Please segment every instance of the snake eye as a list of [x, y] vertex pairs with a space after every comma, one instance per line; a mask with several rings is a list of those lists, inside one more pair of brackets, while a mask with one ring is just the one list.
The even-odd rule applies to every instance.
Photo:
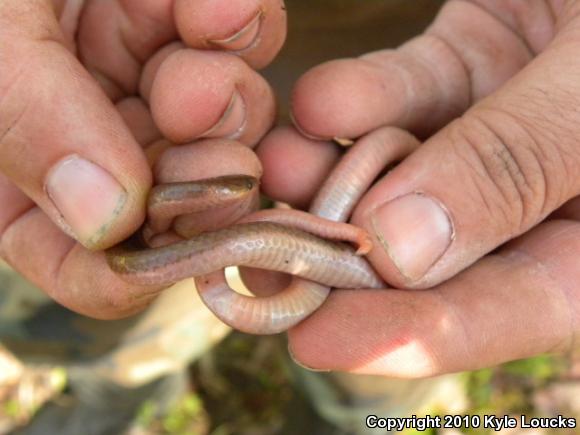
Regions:
[[251, 176], [243, 175], [237, 176], [227, 176], [223, 177], [224, 184], [228, 186], [232, 189], [244, 194], [250, 192], [256, 187], [258, 183], [256, 178]]

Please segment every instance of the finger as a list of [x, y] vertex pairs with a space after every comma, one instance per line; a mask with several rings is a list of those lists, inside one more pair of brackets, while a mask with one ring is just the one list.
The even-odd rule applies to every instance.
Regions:
[[261, 68], [270, 63], [283, 45], [286, 35], [286, 12], [283, 0], [256, 0], [231, 2], [231, 0], [199, 0], [194, 2], [187, 0], [176, 0], [174, 10], [177, 28], [182, 39], [186, 44], [193, 48], [215, 50], [224, 50], [241, 57], [253, 68]]
[[264, 172], [262, 180], [262, 192], [272, 198], [287, 203], [297, 208], [305, 209], [309, 204], [323, 182], [340, 157], [339, 147], [332, 143], [312, 140], [306, 138], [290, 127], [278, 127], [267, 134], [257, 147], [256, 152], [264, 167]]
[[290, 285], [292, 279], [292, 275], [267, 270], [248, 267], [239, 267], [239, 275], [243, 283], [249, 292], [259, 297], [267, 297], [273, 295], [282, 291]]
[[2, 248], [2, 235], [11, 223], [18, 219], [22, 215], [26, 213], [36, 206], [33, 201], [25, 195], [7, 178], [0, 173], [0, 197], [2, 204], [10, 205], [9, 207], [5, 206], [0, 209], [0, 256], [4, 256]]
[[320, 138], [356, 138], [383, 125], [394, 125], [409, 129], [419, 135], [425, 135], [439, 128], [462, 113], [472, 103], [491, 93], [523, 67], [552, 38], [555, 25], [552, 10], [543, 2], [533, 2], [515, 6], [518, 2], [491, 2], [454, 0], [445, 4], [435, 21], [424, 34], [412, 40], [396, 50], [386, 50], [368, 54], [357, 59], [347, 59], [329, 62], [312, 69], [298, 81], [292, 95], [292, 110], [296, 125], [308, 135]]
[[52, 0], [52, 4], [65, 40], [66, 45], [71, 52], [76, 53], [76, 43], [75, 39], [81, 14], [84, 6], [84, 0], [77, 1], [59, 0]]
[[129, 97], [119, 101], [115, 106], [137, 142], [144, 148], [151, 144], [162, 137], [154, 122], [148, 107], [143, 100], [137, 97]]
[[100, 248], [114, 244], [134, 231], [143, 220], [143, 206], [150, 181], [150, 172], [140, 148], [110, 102], [65, 46], [53, 12], [45, 2], [35, 2], [33, 9], [29, 1], [3, 3], [0, 7], [0, 37], [5, 42], [0, 49], [0, 132], [0, 170], [50, 216], [64, 230], [88, 247]]
[[472, 370], [547, 352], [564, 352], [577, 346], [580, 329], [580, 260], [576, 254], [580, 248], [580, 223], [568, 221], [551, 221], [533, 230], [495, 255], [486, 257], [465, 272], [431, 290], [414, 292], [394, 290], [376, 291], [335, 291], [320, 310], [290, 332], [290, 349], [295, 358], [307, 367], [400, 377], [423, 377], [466, 370]]
[[[0, 203], [12, 206], [0, 209], [0, 255], [25, 277], [37, 285], [58, 302], [73, 310], [89, 316], [103, 319], [124, 317], [143, 309], [163, 288], [129, 285], [110, 270], [102, 252], [91, 252], [78, 245], [54, 226], [44, 214], [5, 177], [0, 174]], [[168, 149], [155, 164], [156, 179], [160, 183], [180, 182], [233, 174], [247, 174], [259, 179], [261, 171], [260, 163], [254, 153], [245, 146], [231, 141], [217, 140], [205, 140], [192, 145]]]
[[[554, 75], [546, 75], [546, 71], [571, 55], [576, 47], [566, 39], [571, 35], [564, 30], [567, 37], [557, 37], [548, 48], [499, 91], [477, 104], [460, 119], [449, 124], [375, 186], [360, 203], [353, 220], [375, 234], [376, 248], [368, 256], [384, 278], [395, 286], [427, 288], [445, 280], [505, 242], [525, 232], [543, 220], [565, 202], [580, 193], [580, 178], [572, 176], [580, 167], [580, 156], [577, 151], [578, 122], [574, 114], [580, 89], [572, 79], [580, 73], [580, 65], [569, 64]], [[572, 20], [570, 32], [579, 29]]]
[[281, 0], [221, 1], [127, 0], [100, 0], [86, 2], [81, 18], [78, 35], [79, 52], [85, 64], [113, 101], [136, 93], [142, 66], [159, 48], [181, 37], [186, 42], [196, 48], [222, 49], [239, 55], [254, 67], [262, 67], [271, 61], [284, 42], [286, 21]]
[[7, 261], [12, 267], [58, 302], [75, 311], [96, 318], [108, 319], [124, 317], [143, 309], [161, 289], [132, 286], [119, 279], [110, 269], [105, 260], [103, 252], [92, 252], [87, 250], [66, 235], [37, 207], [6, 178], [0, 174], [0, 203], [11, 205], [0, 209], [0, 257]]
[[79, 25], [78, 34], [78, 50], [83, 63], [98, 81], [109, 97], [115, 101], [127, 95], [134, 95], [136, 92], [142, 65], [158, 48], [177, 38], [177, 33], [173, 16], [173, 0], [100, 0], [86, 2]]
[[187, 49], [174, 52], [163, 61], [156, 74], [152, 86], [150, 97], [151, 111], [158, 127], [167, 138], [177, 143], [184, 143], [200, 137], [220, 137], [237, 140], [248, 145], [255, 145], [271, 126], [275, 116], [275, 102], [273, 92], [264, 79], [238, 58], [228, 54]]
[[139, 94], [145, 101], [149, 102], [151, 90], [156, 75], [161, 65], [169, 55], [177, 51], [185, 48], [182, 42], [172, 42], [172, 43], [165, 45], [152, 55], [146, 63], [143, 68], [139, 84]]
[[156, 183], [160, 184], [199, 180], [230, 175], [247, 175], [260, 180], [262, 173], [262, 166], [255, 154], [247, 147], [234, 141], [221, 139], [206, 139], [190, 144], [168, 149], [155, 164], [154, 171]]
[[[262, 173], [262, 167], [256, 155], [247, 147], [237, 142], [220, 139], [206, 139], [191, 144], [170, 148], [164, 152], [155, 164], [154, 169], [156, 184], [161, 184], [202, 180], [211, 178], [234, 175], [250, 177], [258, 181]], [[185, 237], [190, 237], [201, 232], [219, 229], [237, 220], [243, 215], [256, 208], [259, 198], [258, 188], [254, 188], [244, 200], [238, 200], [231, 204], [179, 216], [173, 221], [173, 229], [179, 234]]]

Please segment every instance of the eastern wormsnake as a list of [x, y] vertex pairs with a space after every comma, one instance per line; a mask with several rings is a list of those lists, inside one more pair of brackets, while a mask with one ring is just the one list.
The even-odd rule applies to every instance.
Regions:
[[[326, 300], [331, 287], [350, 288], [381, 288], [386, 285], [362, 255], [371, 250], [372, 242], [364, 230], [345, 223], [361, 197], [385, 168], [394, 161], [402, 159], [417, 147], [418, 141], [407, 132], [391, 127], [384, 127], [358, 140], [347, 152], [332, 171], [313, 200], [308, 214], [294, 210], [264, 210], [248, 214], [256, 205], [249, 194], [257, 188], [258, 180], [248, 176], [229, 176], [193, 182], [167, 184], [155, 187], [149, 197], [148, 221], [141, 234], [150, 247], [132, 249], [125, 243], [109, 250], [106, 258], [112, 269], [129, 282], [146, 285], [168, 285], [193, 275], [202, 300], [221, 320], [236, 329], [253, 334], [272, 334], [287, 330], [314, 312]], [[224, 276], [227, 266], [245, 266], [288, 273], [295, 276], [287, 288], [271, 296], [263, 297], [244, 296], [231, 289]], [[180, 223], [179, 216], [216, 208], [227, 212], [229, 219], [238, 221], [233, 225], [216, 231], [205, 232], [181, 241], [170, 229], [188, 237], [196, 231]], [[358, 250], [346, 244], [326, 239], [349, 241], [356, 244]]]

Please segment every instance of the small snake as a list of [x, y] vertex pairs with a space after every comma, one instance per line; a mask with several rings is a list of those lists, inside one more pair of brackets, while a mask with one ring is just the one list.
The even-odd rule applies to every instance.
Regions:
[[[418, 141], [408, 133], [392, 127], [384, 127], [360, 139], [349, 149], [330, 174], [314, 199], [308, 213], [295, 210], [265, 210], [249, 213], [256, 205], [258, 179], [242, 175], [225, 176], [204, 180], [162, 184], [152, 190], [148, 203], [148, 220], [141, 233], [148, 247], [142, 248], [130, 240], [107, 251], [107, 261], [112, 269], [128, 282], [144, 285], [168, 285], [193, 275], [201, 299], [216, 316], [235, 329], [254, 334], [272, 334], [287, 330], [314, 312], [326, 300], [331, 287], [350, 288], [383, 288], [386, 284], [363, 257], [372, 247], [371, 239], [364, 230], [345, 223], [363, 194], [388, 165], [405, 157], [418, 146]], [[245, 266], [288, 273], [294, 276], [287, 288], [266, 298], [244, 296], [231, 289], [224, 276], [227, 266]], [[195, 226], [181, 216], [217, 209], [234, 225], [196, 235]], [[335, 240], [347, 241], [357, 245], [357, 249]]]

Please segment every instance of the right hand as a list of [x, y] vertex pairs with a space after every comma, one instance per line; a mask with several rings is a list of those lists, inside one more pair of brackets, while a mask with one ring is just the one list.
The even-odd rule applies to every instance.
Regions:
[[[358, 138], [384, 125], [401, 127], [428, 138], [418, 149], [374, 185], [358, 204], [351, 221], [369, 231], [376, 245], [367, 257], [384, 280], [399, 289], [427, 289], [423, 291], [334, 290], [321, 309], [289, 332], [289, 343], [296, 360], [312, 368], [402, 377], [422, 377], [485, 367], [546, 352], [575, 352], [580, 346], [580, 146], [579, 86], [580, 2], [572, 0], [527, 1], [449, 0], [426, 32], [398, 48], [373, 52], [356, 59], [336, 60], [317, 66], [300, 78], [292, 94], [294, 121], [307, 136], [322, 138]], [[319, 149], [329, 147], [300, 137], [292, 129], [276, 130], [264, 140], [259, 150], [265, 169], [262, 188], [271, 196], [294, 205], [306, 204], [320, 181], [336, 157]]]

